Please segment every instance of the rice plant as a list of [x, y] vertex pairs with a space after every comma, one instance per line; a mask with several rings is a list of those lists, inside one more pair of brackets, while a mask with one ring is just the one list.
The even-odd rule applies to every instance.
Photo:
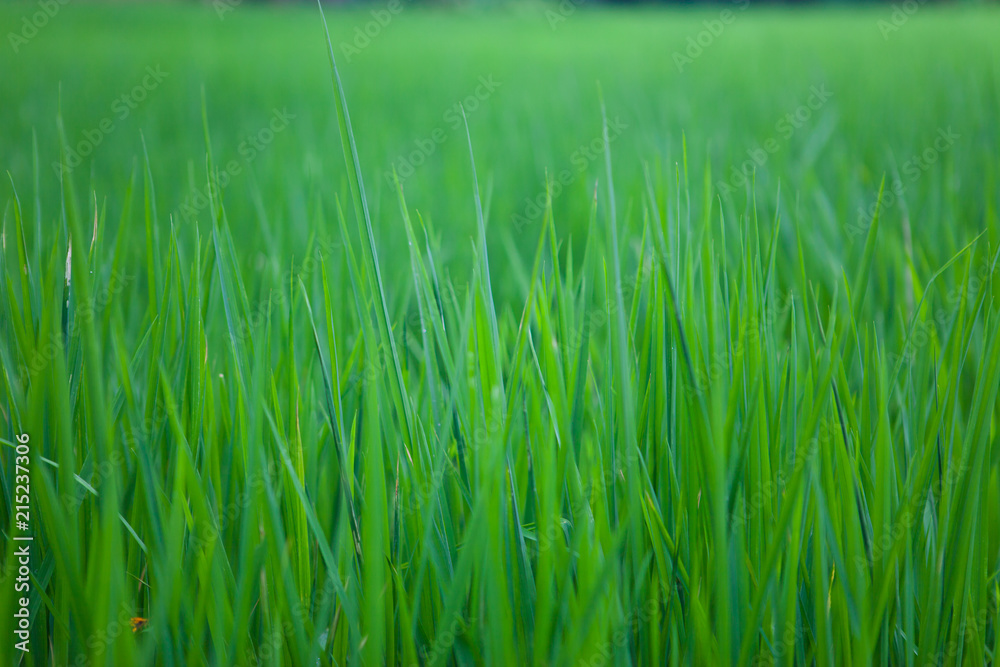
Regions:
[[[621, 97], [592, 86], [580, 174], [546, 173], [536, 217], [497, 185], [496, 138], [459, 99], [456, 130], [437, 144], [445, 215], [412, 205], [412, 192], [427, 198], [426, 181], [399, 173], [413, 161], [395, 160], [384, 173], [369, 164], [354, 99], [364, 80], [350, 75], [339, 40], [352, 24], [314, 11], [304, 19], [327, 54], [328, 166], [342, 160], [326, 189], [309, 190], [272, 175], [242, 191], [228, 185], [236, 171], [219, 151], [211, 85], [199, 91], [200, 120], [182, 136], [199, 181], [164, 205], [157, 154], [138, 138], [135, 159], [118, 161], [120, 189], [97, 191], [102, 175], [69, 167], [79, 142], [65, 124], [75, 105], [64, 95], [56, 123], [56, 170], [35, 137], [6, 194], [0, 262], [0, 531], [4, 541], [0, 617], [13, 620], [0, 649], [5, 665], [681, 665], [996, 664], [1000, 591], [1000, 307], [996, 113], [1000, 80], [984, 65], [954, 90], [969, 113], [957, 133], [993, 142], [945, 144], [950, 134], [911, 128], [938, 152], [895, 156], [869, 189], [830, 190], [831, 179], [855, 183], [847, 141], [862, 141], [867, 103], [835, 87], [840, 120], [816, 96], [812, 123], [773, 150], [739, 135], [720, 164], [679, 129], [667, 157], [616, 140]], [[620, 46], [632, 20], [597, 15], [565, 28], [567, 50], [605, 18]], [[30, 529], [18, 524], [19, 448], [28, 435]], [[783, 15], [760, 14], [737, 40], [783, 24]], [[996, 44], [970, 39], [964, 58], [996, 51]], [[22, 590], [18, 554], [28, 543], [32, 554]], [[997, 27], [998, 15], [985, 11], [966, 20]], [[765, 128], [782, 137], [781, 120], [762, 113]], [[29, 629], [18, 637], [20, 608], [28, 609]]]

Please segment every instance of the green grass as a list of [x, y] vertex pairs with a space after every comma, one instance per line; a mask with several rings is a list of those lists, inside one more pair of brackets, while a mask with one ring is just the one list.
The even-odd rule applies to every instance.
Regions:
[[[721, 12], [575, 10], [552, 28], [544, 5], [490, 11], [404, 9], [357, 55], [340, 48], [372, 17], [368, 10], [328, 11], [329, 47], [317, 9], [239, 6], [220, 19], [210, 6], [66, 6], [20, 49], [0, 48], [0, 157], [11, 181], [3, 190], [0, 315], [1, 662], [28, 665], [320, 665], [997, 664], [1000, 581], [1000, 346], [998, 176], [1000, 145], [1000, 15], [994, 8], [922, 8], [886, 40], [877, 27], [893, 10], [735, 10], [735, 20], [680, 72], [673, 58]], [[16, 594], [15, 449], [19, 433], [30, 434], [31, 654], [12, 647]], [[123, 118], [115, 101], [141, 83], [151, 67], [166, 73]], [[52, 169], [95, 133], [102, 141], [72, 170]], [[36, 5], [3, 5], [0, 21], [15, 30]], [[429, 140], [433, 148], [411, 175], [400, 160]], [[747, 180], [732, 174], [755, 155], [760, 163]], [[150, 619], [133, 634], [130, 617]]]

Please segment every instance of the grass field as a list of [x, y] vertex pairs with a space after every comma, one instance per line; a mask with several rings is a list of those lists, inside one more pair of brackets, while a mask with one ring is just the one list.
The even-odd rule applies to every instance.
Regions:
[[1000, 638], [1000, 282], [1000, 10], [984, 6], [782, 10], [739, 3], [694, 11], [529, 4], [489, 10], [417, 8], [398, 1], [327, 13], [329, 44], [318, 9], [308, 6], [59, 4], [0, 5], [0, 164], [11, 176], [0, 188], [3, 242], [0, 258], [0, 559], [0, 663], [28, 665], [765, 665], [996, 665]]

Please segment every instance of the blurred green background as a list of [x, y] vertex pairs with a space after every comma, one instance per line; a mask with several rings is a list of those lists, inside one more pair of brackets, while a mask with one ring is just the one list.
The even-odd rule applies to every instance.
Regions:
[[[539, 229], [530, 200], [544, 204], [546, 174], [564, 181], [553, 201], [557, 227], [579, 248], [600, 169], [600, 142], [600, 89], [614, 127], [611, 148], [625, 225], [636, 225], [646, 166], [657, 182], [673, 184], [685, 137], [691, 174], [703, 174], [711, 164], [712, 197], [720, 195], [730, 217], [744, 211], [748, 197], [734, 169], [756, 170], [756, 200], [768, 217], [780, 206], [786, 220], [816, 228], [809, 241], [824, 245], [832, 281], [848, 253], [860, 251], [843, 232], [873, 204], [881, 178], [898, 170], [904, 186], [903, 166], [950, 127], [959, 138], [918, 174], [920, 185], [906, 190], [914, 234], [948, 257], [966, 240], [953, 221], [982, 221], [996, 179], [1000, 101], [1000, 13], [991, 7], [923, 7], [896, 26], [892, 8], [814, 8], [793, 12], [735, 4], [688, 10], [590, 8], [564, 5], [519, 5], [496, 10], [438, 9], [388, 3], [347, 10], [327, 9], [335, 54], [342, 71], [380, 248], [390, 258], [406, 243], [389, 175], [394, 166], [402, 173], [407, 199], [445, 237], [442, 249], [459, 274], [467, 264], [474, 221], [469, 154], [457, 107], [465, 102], [480, 180], [488, 196], [491, 241], [529, 256]], [[72, 173], [79, 191], [106, 204], [112, 221], [133, 168], [148, 151], [160, 220], [173, 214], [175, 225], [208, 224], [206, 209], [194, 216], [181, 207], [205, 189], [205, 144], [200, 117], [203, 90], [215, 162], [237, 164], [223, 192], [227, 211], [250, 268], [263, 268], [265, 246], [290, 259], [303, 251], [320, 205], [329, 211], [348, 192], [334, 113], [327, 47], [317, 8], [307, 5], [221, 4], [212, 5], [62, 5], [26, 43], [12, 45], [9, 30], [0, 56], [0, 161], [28, 201], [33, 185], [33, 137], [38, 143], [40, 201], [45, 222], [58, 220], [56, 118], [61, 104], [69, 145], [97, 144]], [[0, 5], [0, 24], [17, 34], [39, 4]], [[887, 208], [887, 234], [898, 234], [901, 206]], [[290, 113], [287, 128], [268, 134], [276, 110]], [[160, 68], [162, 81], [138, 93], [149, 68]], [[693, 185], [695, 220], [705, 197], [700, 176]], [[828, 100], [808, 109], [813, 87], [830, 92]], [[499, 281], [498, 297], [512, 297], [518, 286]], [[499, 272], [514, 255], [494, 252]]]

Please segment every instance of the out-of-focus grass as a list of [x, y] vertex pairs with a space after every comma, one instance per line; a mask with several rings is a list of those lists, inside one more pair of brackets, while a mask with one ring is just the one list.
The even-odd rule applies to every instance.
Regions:
[[[405, 664], [995, 664], [1000, 556], [1000, 449], [995, 444], [1000, 352], [993, 279], [996, 269], [1000, 17], [994, 10], [923, 8], [885, 40], [878, 25], [892, 10], [743, 10], [681, 68], [676, 61], [722, 12], [574, 10], [553, 26], [546, 5], [487, 12], [403, 8], [356, 54], [343, 50], [373, 10], [329, 12], [330, 41], [340, 72], [332, 87], [326, 37], [315, 9], [238, 6], [220, 18], [212, 6], [106, 7], [68, 4], [26, 44], [0, 50], [0, 156], [12, 179], [4, 196], [0, 307], [0, 477], [5, 561], [0, 617], [12, 618], [14, 434], [33, 436], [33, 653], [22, 658], [4, 643], [3, 659], [33, 664]], [[3, 5], [0, 24], [16, 30], [33, 5]], [[98, 144], [73, 170], [73, 151]], [[133, 637], [129, 617], [150, 619]]]
[[[474, 229], [461, 195], [466, 185], [466, 161], [455, 105], [476, 93], [480, 77], [491, 77], [501, 85], [469, 115], [486, 188], [491, 188], [490, 220], [506, 222], [528, 210], [527, 199], [544, 202], [545, 172], [571, 171], [572, 182], [553, 202], [558, 223], [580, 252], [598, 161], [578, 149], [599, 139], [595, 82], [603, 85], [611, 119], [620, 118], [626, 129], [613, 141], [626, 207], [643, 188], [642, 161], [666, 175], [679, 159], [682, 132], [688, 138], [690, 171], [700, 175], [710, 159], [717, 181], [772, 136], [780, 143], [758, 175], [758, 203], [774, 208], [778, 181], [783, 179], [786, 207], [822, 226], [832, 278], [850, 251], [834, 235], [836, 211], [842, 223], [873, 202], [881, 176], [891, 170], [890, 149], [899, 164], [930, 145], [939, 127], [955, 126], [963, 140], [947, 158], [955, 162], [964, 203], [980, 206], [996, 148], [995, 11], [923, 9], [884, 41], [877, 22], [890, 16], [889, 8], [784, 14], [776, 10], [744, 11], [731, 5], [735, 19], [680, 73], [674, 59], [721, 12], [576, 11], [552, 28], [543, 7], [488, 15], [405, 8], [348, 62], [342, 50], [372, 18], [369, 9], [331, 15], [332, 38], [357, 115], [356, 134], [380, 246], [392, 254], [405, 251], [388, 172], [421, 143], [434, 149], [404, 184], [412, 205], [467, 238]], [[18, 183], [31, 183], [31, 132], [37, 130], [45, 199], [58, 194], [50, 163], [59, 156], [54, 127], [61, 88], [68, 141], [74, 145], [109, 116], [114, 129], [75, 173], [83, 188], [108, 193], [125, 189], [133, 160], [141, 156], [140, 131], [150, 152], [160, 215], [175, 212], [205, 180], [200, 114], [203, 85], [219, 165], [235, 160], [243, 168], [224, 191], [232, 216], [256, 226], [255, 192], [267, 203], [269, 218], [292, 231], [278, 239], [283, 257], [304, 251], [309, 207], [319, 195], [328, 205], [344, 180], [341, 166], [329, 156], [337, 144], [320, 31], [312, 7], [264, 8], [243, 3], [220, 18], [212, 6], [97, 7], [66, 5], [20, 50], [0, 49], [0, 153]], [[111, 105], [141, 82], [147, 66], [160, 66], [168, 78], [121, 121]], [[775, 125], [809, 99], [811, 87], [825, 85], [834, 97], [786, 139]], [[930, 212], [914, 221], [915, 232], [948, 253], [962, 246], [953, 226]], [[267, 126], [275, 108], [296, 115], [290, 126], [247, 163], [239, 146]], [[910, 194], [912, 210], [936, 205], [937, 185], [922, 181]], [[4, 5], [3, 24], [15, 27], [33, 5]], [[530, 233], [514, 235], [523, 257], [531, 254], [537, 219]], [[273, 249], [259, 233], [245, 235], [254, 250]], [[491, 225], [491, 240], [499, 242], [499, 225]]]

